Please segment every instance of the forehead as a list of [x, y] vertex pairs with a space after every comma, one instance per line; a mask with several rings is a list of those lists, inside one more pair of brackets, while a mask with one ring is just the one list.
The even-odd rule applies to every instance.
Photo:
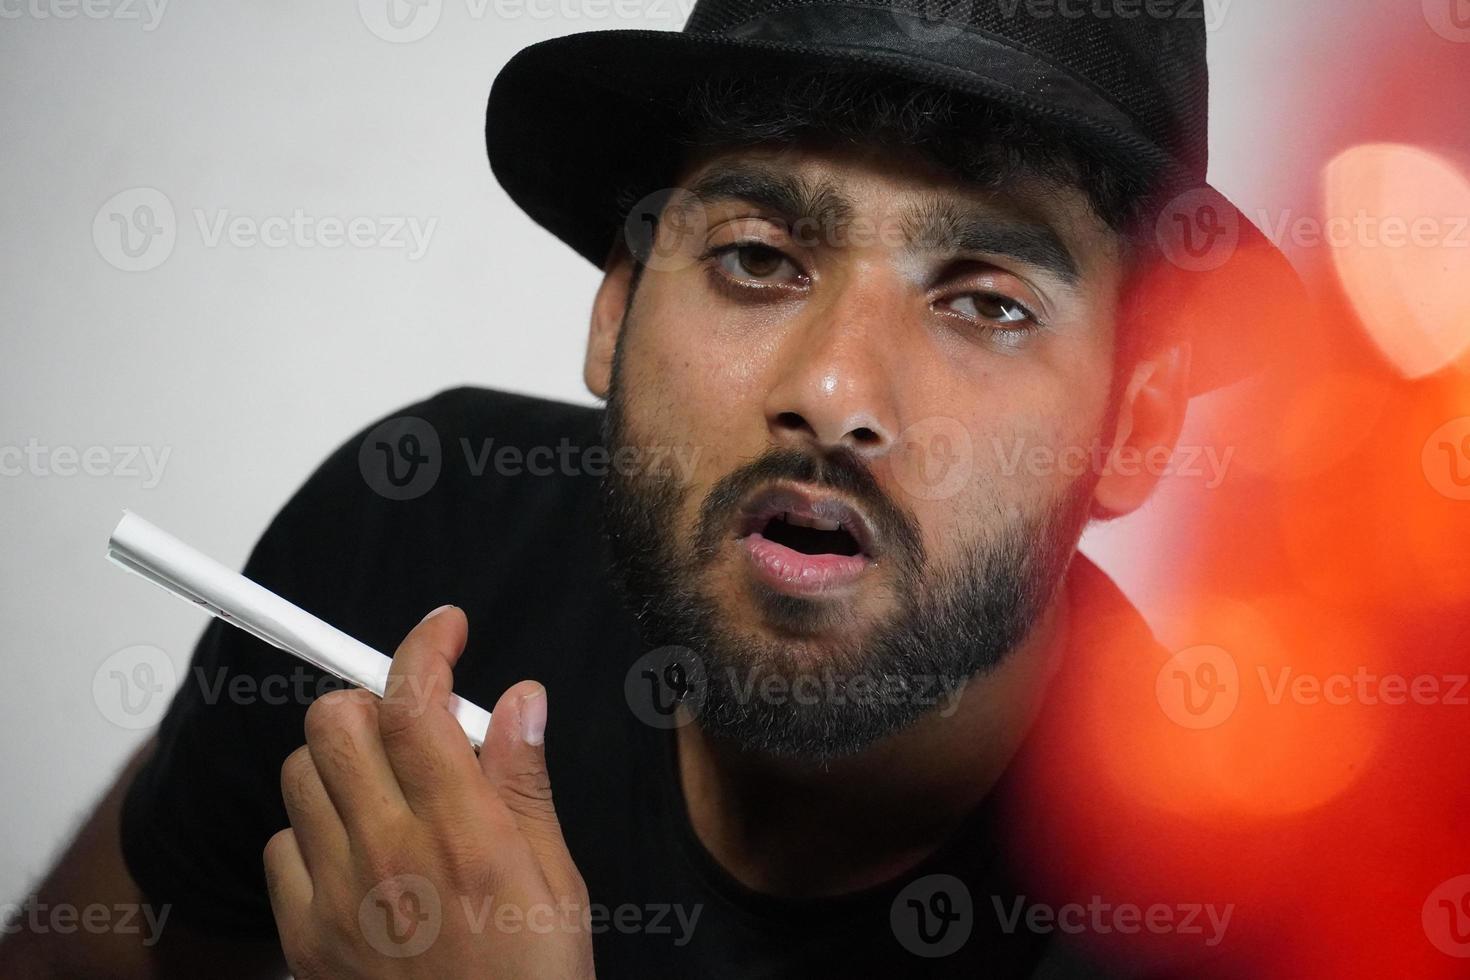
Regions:
[[901, 222], [911, 244], [939, 246], [944, 242], [922, 240], [924, 235], [938, 235], [952, 224], [940, 219], [957, 215], [987, 217], [1013, 225], [1053, 233], [1078, 260], [1085, 275], [1091, 265], [1116, 263], [1121, 254], [1122, 238], [1099, 219], [1080, 187], [1022, 172], [991, 185], [969, 180], [914, 149], [806, 138], [778, 145], [757, 144], [706, 149], [686, 156], [676, 184], [687, 189], [718, 187], [722, 191], [705, 202], [714, 205], [741, 197], [741, 186], [772, 183], [754, 178], [773, 178], [789, 192], [793, 209], [799, 200], [808, 219], [831, 225], [857, 219]]

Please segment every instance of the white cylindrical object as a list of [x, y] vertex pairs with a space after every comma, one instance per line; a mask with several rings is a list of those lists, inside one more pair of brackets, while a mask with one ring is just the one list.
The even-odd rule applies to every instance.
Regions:
[[[377, 696], [383, 698], [391, 664], [390, 658], [303, 610], [269, 590], [203, 554], [135, 514], [126, 511], [108, 541], [108, 559], [255, 636]], [[451, 693], [450, 709], [474, 746], [481, 748], [489, 726], [491, 713]]]

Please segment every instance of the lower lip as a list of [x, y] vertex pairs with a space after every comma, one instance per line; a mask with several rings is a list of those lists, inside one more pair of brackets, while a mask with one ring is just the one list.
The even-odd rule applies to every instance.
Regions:
[[765, 538], [758, 532], [752, 532], [740, 540], [757, 576], [765, 583], [786, 592], [803, 595], [816, 595], [849, 585], [856, 581], [871, 563], [865, 555], [805, 554]]

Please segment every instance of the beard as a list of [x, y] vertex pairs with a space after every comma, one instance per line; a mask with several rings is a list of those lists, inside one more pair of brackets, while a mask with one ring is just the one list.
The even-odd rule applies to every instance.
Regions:
[[[678, 677], [683, 710], [707, 735], [738, 750], [819, 764], [859, 752], [956, 699], [970, 680], [993, 671], [1025, 640], [1054, 597], [1086, 524], [1095, 477], [1080, 476], [1056, 499], [1032, 514], [1008, 518], [998, 505], [988, 527], [978, 520], [952, 560], [940, 563], [927, 556], [917, 520], [884, 493], [863, 461], [849, 450], [807, 451], [774, 447], [720, 479], [704, 497], [692, 535], [679, 526], [690, 489], [671, 474], [608, 469], [601, 486], [602, 519], [612, 552], [614, 581], [638, 623], [644, 642], [660, 649], [666, 673]], [[886, 549], [895, 611], [885, 622], [854, 630], [850, 612], [828, 601], [755, 589], [756, 606], [766, 624], [792, 639], [740, 630], [731, 623], [711, 592], [710, 571], [730, 537], [735, 515], [750, 492], [776, 479], [826, 487], [845, 495], [864, 509]], [[621, 341], [615, 354], [601, 436], [609, 452], [646, 444], [630, 424], [621, 385]], [[851, 641], [820, 644], [822, 633], [842, 625]]]

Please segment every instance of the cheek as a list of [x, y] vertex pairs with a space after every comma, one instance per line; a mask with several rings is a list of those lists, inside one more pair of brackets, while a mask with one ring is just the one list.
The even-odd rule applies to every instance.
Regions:
[[714, 481], [746, 462], [766, 446], [761, 382], [767, 361], [758, 338], [728, 322], [715, 308], [677, 300], [675, 294], [697, 292], [686, 288], [650, 290], [647, 302], [638, 303], [636, 325], [631, 323], [623, 363], [627, 391], [625, 399], [634, 429], [640, 437], [663, 444], [686, 447], [693, 464], [687, 480], [694, 488], [695, 505]]
[[1107, 394], [1105, 390], [1080, 400], [1075, 392], [1056, 384], [1013, 385], [1005, 398], [972, 398], [965, 415], [934, 413], [944, 424], [920, 423], [906, 430], [889, 468], [890, 493], [918, 519], [932, 554], [952, 554], [957, 542], [991, 538], [997, 530], [1020, 520], [1034, 520], [1055, 505], [1079, 480], [1086, 479], [1101, 466], [1103, 449], [1096, 441]]

